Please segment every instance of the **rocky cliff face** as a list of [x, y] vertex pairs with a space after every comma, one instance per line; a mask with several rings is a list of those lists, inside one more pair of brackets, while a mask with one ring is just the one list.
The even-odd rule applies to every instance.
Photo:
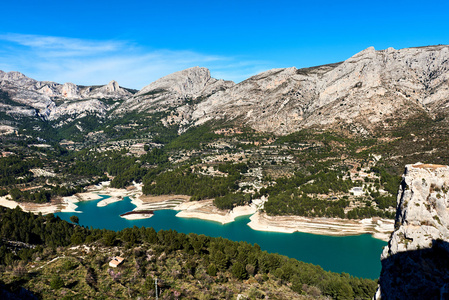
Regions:
[[213, 95], [197, 106], [191, 117], [199, 123], [218, 118], [238, 119], [256, 129], [281, 134], [291, 133], [300, 129], [314, 126], [329, 127], [339, 123], [351, 126], [357, 131], [368, 131], [377, 126], [382, 126], [384, 121], [390, 118], [400, 119], [407, 118], [418, 112], [433, 114], [448, 110], [449, 66], [449, 46], [434, 46], [429, 47], [395, 50], [391, 48], [377, 52], [371, 47], [355, 55], [342, 63], [299, 70], [292, 68], [271, 70], [250, 78], [224, 91]]
[[[378, 128], [385, 128], [419, 114], [425, 114], [433, 118], [449, 113], [449, 45], [394, 50], [390, 48], [378, 51], [371, 47], [351, 57], [344, 62], [303, 69], [290, 68], [270, 70], [252, 77], [238, 84], [212, 78], [208, 69], [196, 67], [174, 73], [153, 82], [134, 95], [119, 87], [115, 80], [102, 87], [84, 87], [69, 83], [61, 84], [31, 79], [18, 72], [0, 73], [0, 90], [8, 93], [11, 99], [23, 106], [14, 108], [6, 103], [0, 104], [0, 109], [9, 113], [32, 116], [36, 115], [52, 120], [69, 113], [95, 112], [100, 115], [108, 110], [113, 111], [112, 116], [118, 118], [130, 112], [165, 112], [164, 123], [180, 125], [185, 128], [212, 120], [221, 120], [251, 127], [256, 130], [278, 134], [288, 134], [304, 128], [335, 128], [340, 125], [360, 134], [366, 134]], [[97, 105], [102, 98], [123, 100], [120, 105]]]
[[208, 69], [198, 67], [194, 67], [185, 70], [173, 73], [158, 80], [146, 86], [133, 96], [127, 100], [115, 111], [118, 116], [131, 111], [159, 112], [165, 111], [175, 108], [180, 108], [177, 113], [170, 115], [177, 120], [172, 122], [182, 124], [187, 124], [191, 119], [194, 104], [203, 100], [213, 94], [227, 89], [235, 84], [231, 81], [219, 80], [212, 78]]
[[398, 196], [397, 212], [395, 229], [388, 244], [384, 249], [381, 257], [382, 267], [378, 290], [375, 299], [449, 299], [449, 166], [418, 164], [413, 165], [407, 165]]
[[0, 110], [12, 115], [25, 116], [31, 117], [36, 116], [49, 120], [53, 120], [65, 115], [77, 115], [89, 112], [103, 116], [110, 106], [100, 100], [102, 99], [123, 99], [131, 96], [130, 92], [118, 86], [117, 82], [113, 81], [104, 86], [78, 86], [72, 83], [67, 83], [61, 84], [45, 81], [39, 81], [27, 77], [23, 74], [18, 72], [10, 72], [6, 73], [0, 70], [0, 91], [11, 100], [7, 103], [0, 103]]

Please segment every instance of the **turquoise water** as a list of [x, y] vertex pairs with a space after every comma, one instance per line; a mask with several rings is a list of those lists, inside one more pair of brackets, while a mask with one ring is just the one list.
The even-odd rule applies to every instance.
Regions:
[[195, 233], [215, 237], [222, 237], [237, 241], [246, 241], [253, 244], [257, 243], [262, 249], [272, 253], [279, 253], [302, 261], [319, 265], [326, 270], [336, 272], [345, 272], [355, 276], [375, 279], [379, 277], [381, 267], [380, 262], [381, 249], [388, 243], [373, 238], [369, 235], [337, 237], [299, 233], [283, 233], [256, 231], [245, 225], [250, 221], [248, 216], [238, 217], [236, 221], [225, 225], [215, 222], [196, 219], [182, 218], [175, 217], [177, 211], [169, 210], [156, 211], [152, 218], [140, 220], [127, 220], [118, 216], [135, 208], [127, 196], [124, 200], [110, 204], [104, 207], [97, 207], [97, 203], [102, 200], [80, 202], [77, 209], [80, 213], [56, 213], [60, 218], [68, 221], [71, 215], [78, 215], [80, 225], [96, 228], [113, 230], [117, 231], [127, 227], [153, 227], [156, 231], [172, 229], [184, 233]]

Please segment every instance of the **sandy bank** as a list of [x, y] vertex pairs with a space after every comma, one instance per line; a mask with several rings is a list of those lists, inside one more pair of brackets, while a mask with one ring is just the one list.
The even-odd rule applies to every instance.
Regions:
[[[131, 197], [131, 203], [137, 206], [131, 212], [147, 211], [151, 211], [169, 209], [173, 209], [178, 210], [179, 205], [185, 202], [190, 200], [191, 196], [181, 195], [170, 195], [150, 196], [140, 193], [134, 197]], [[153, 216], [153, 214], [143, 213], [135, 213], [122, 216], [120, 217], [130, 220], [145, 219], [149, 218]]]
[[192, 196], [182, 195], [160, 195], [156, 196], [146, 195], [142, 195], [138, 197], [141, 202], [142, 200], [142, 203], [146, 203], [148, 204], [153, 203], [157, 203], [161, 202], [178, 200], [183, 202], [188, 201], [190, 201], [191, 197]]
[[178, 206], [176, 210], [182, 210], [175, 216], [186, 218], [196, 218], [200, 219], [213, 221], [218, 222], [224, 224], [234, 221], [236, 217], [253, 214], [258, 210], [255, 205], [248, 206], [250, 205], [236, 207], [232, 210], [221, 210], [213, 206], [213, 200], [201, 200], [203, 201], [186, 202]]
[[[154, 210], [152, 211], [167, 209], [171, 209], [181, 211], [175, 216], [185, 218], [195, 218], [218, 222], [224, 224], [234, 221], [236, 217], [253, 214], [257, 211], [257, 207], [254, 203], [250, 206], [239, 206], [230, 211], [226, 210], [220, 210], [213, 205], [213, 200], [189, 201], [191, 197], [184, 195], [172, 195], [150, 196], [141, 195], [143, 196], [132, 198], [132, 203], [137, 207], [132, 211], [147, 210]], [[138, 219], [137, 215], [128, 215], [122, 217], [132, 217], [132, 219]]]
[[142, 184], [134, 184], [134, 188], [130, 189], [118, 189], [109, 187], [109, 182], [103, 182], [101, 184], [89, 187], [86, 192], [76, 194], [71, 196], [65, 197], [58, 201], [53, 201], [50, 203], [41, 204], [29, 203], [19, 203], [15, 201], [12, 201], [9, 195], [0, 197], [0, 206], [11, 208], [20, 207], [23, 211], [46, 214], [58, 212], [72, 212], [77, 213], [76, 209], [77, 207], [76, 202], [96, 200], [103, 198], [99, 195], [106, 195], [111, 197], [99, 202], [98, 206], [105, 206], [111, 203], [122, 200], [125, 196], [134, 197], [142, 196]]
[[111, 196], [111, 197], [104, 199], [98, 202], [97, 205], [99, 207], [103, 207], [108, 205], [109, 204], [117, 202], [123, 200], [123, 197], [119, 196], [120, 197]]
[[132, 220], [147, 219], [152, 217], [154, 215], [152, 214], [147, 213], [144, 213], [140, 214], [132, 214], [121, 216], [119, 217], [121, 217], [128, 220]]
[[101, 184], [89, 187], [88, 191], [84, 193], [80, 193], [70, 197], [66, 197], [69, 203], [74, 203], [82, 201], [86, 201], [95, 200], [101, 199], [103, 195], [109, 197], [98, 202], [97, 205], [99, 207], [103, 207], [115, 202], [121, 201], [126, 197], [137, 197], [142, 195], [142, 184], [134, 184], [134, 188], [130, 189], [121, 189], [113, 188], [109, 187], [109, 181]]
[[247, 224], [254, 230], [279, 232], [289, 233], [298, 232], [326, 235], [340, 236], [366, 234], [366, 233], [373, 234], [373, 237], [386, 241], [388, 241], [390, 235], [393, 230], [394, 225], [394, 221], [390, 220], [375, 218], [359, 220], [354, 220], [331, 218], [310, 218], [295, 216], [269, 216], [264, 213], [258, 212], [250, 217], [251, 222]]
[[18, 202], [14, 201], [12, 201], [9, 195], [5, 196], [0, 197], [0, 206], [6, 207], [12, 209], [13, 209], [17, 206], [21, 206], [20, 205]]
[[103, 198], [97, 193], [92, 192], [94, 191], [88, 191], [90, 192], [79, 193], [74, 195], [78, 199], [78, 203], [80, 201], [88, 201], [97, 200]]
[[131, 203], [137, 206], [133, 211], [146, 210], [151, 210], [156, 211], [154, 210], [173, 209], [178, 210], [179, 205], [186, 202], [190, 200], [190, 196], [182, 195], [170, 195], [152, 196], [140, 195], [139, 197], [135, 197], [131, 198]]
[[124, 197], [133, 197], [142, 195], [141, 189], [142, 185], [140, 184], [135, 184], [134, 186], [135, 188], [131, 190], [113, 188], [109, 187], [109, 181], [101, 184], [89, 187], [88, 191], [81, 193], [76, 194], [72, 196], [67, 197], [63, 197], [63, 203], [65, 206], [65, 208], [59, 211], [64, 212], [76, 212], [75, 210], [77, 207], [76, 203], [83, 201], [89, 201], [102, 199], [102, 195], [109, 196], [111, 197], [102, 200], [97, 203], [97, 207], [103, 207], [115, 202], [123, 200]]
[[63, 208], [59, 211], [62, 212], [69, 212], [80, 213], [79, 211], [75, 211], [77, 208], [76, 202], [79, 202], [79, 199], [75, 196], [71, 196], [67, 197], [63, 197], [62, 202], [62, 204]]
[[2, 206], [7, 207], [13, 209], [17, 207], [18, 206], [24, 211], [35, 213], [39, 213], [46, 214], [53, 213], [59, 211], [64, 208], [64, 204], [55, 204], [47, 203], [43, 204], [29, 203], [21, 203], [11, 200], [10, 196], [8, 195], [6, 196], [0, 197], [0, 206]]
[[[14, 208], [18, 205], [25, 211], [47, 214], [57, 212], [75, 212], [77, 202], [100, 199], [102, 195], [112, 196], [101, 201], [96, 205], [104, 206], [123, 199], [123, 197], [129, 196], [136, 207], [133, 211], [153, 211], [165, 209], [171, 209], [181, 211], [175, 216], [185, 218], [195, 218], [217, 222], [224, 224], [234, 221], [237, 217], [253, 214], [248, 225], [255, 230], [290, 233], [295, 232], [302, 232], [315, 234], [339, 236], [364, 234], [369, 233], [375, 238], [387, 241], [394, 227], [394, 220], [390, 220], [375, 218], [356, 220], [329, 218], [310, 218], [295, 216], [270, 216], [260, 212], [259, 208], [263, 205], [263, 200], [244, 206], [236, 207], [232, 210], [221, 210], [213, 206], [213, 200], [190, 201], [190, 196], [181, 195], [143, 196], [141, 190], [141, 185], [136, 185], [134, 190], [116, 189], [101, 185], [92, 187], [86, 192], [63, 198], [62, 203], [52, 204], [17, 203], [8, 196], [0, 197], [0, 206]], [[130, 214], [121, 217], [131, 220], [150, 218], [153, 214], [144, 213], [140, 214]]]

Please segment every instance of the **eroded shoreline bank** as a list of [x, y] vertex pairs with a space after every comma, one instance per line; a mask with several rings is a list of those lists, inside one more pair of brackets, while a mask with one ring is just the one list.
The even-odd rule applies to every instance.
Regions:
[[365, 234], [370, 234], [375, 238], [385, 241], [389, 240], [390, 235], [394, 228], [394, 220], [375, 218], [369, 218], [361, 220], [355, 220], [332, 218], [315, 218], [295, 216], [269, 216], [265, 213], [258, 211], [250, 217], [250, 221], [248, 224], [253, 230], [279, 232], [289, 233], [298, 232], [308, 233], [321, 235], [338, 236], [347, 236]]
[[[338, 236], [344, 236], [366, 234], [371, 234], [374, 238], [387, 241], [394, 228], [394, 220], [375, 218], [356, 220], [329, 218], [314, 218], [294, 216], [270, 216], [260, 211], [263, 201], [255, 201], [250, 205], [240, 206], [230, 210], [220, 210], [213, 205], [213, 200], [205, 200], [190, 202], [190, 197], [185, 195], [174, 195], [146, 196], [142, 194], [141, 184], [129, 189], [116, 189], [104, 184], [92, 187], [86, 192], [63, 198], [61, 203], [46, 204], [20, 203], [10, 200], [5, 196], [0, 198], [0, 206], [14, 208], [18, 205], [22, 210], [37, 213], [45, 214], [59, 212], [71, 212], [76, 213], [77, 203], [83, 201], [97, 200], [103, 198], [99, 195], [111, 196], [98, 202], [97, 206], [101, 207], [122, 200], [126, 197], [130, 197], [136, 208], [131, 211], [136, 213], [121, 216], [129, 220], [145, 219], [153, 216], [146, 211], [153, 210], [172, 209], [178, 211], [176, 217], [187, 218], [194, 218], [217, 222], [224, 224], [232, 222], [239, 216], [252, 215], [248, 224], [253, 230], [288, 233], [301, 232], [321, 235]], [[139, 215], [139, 211], [144, 212]]]

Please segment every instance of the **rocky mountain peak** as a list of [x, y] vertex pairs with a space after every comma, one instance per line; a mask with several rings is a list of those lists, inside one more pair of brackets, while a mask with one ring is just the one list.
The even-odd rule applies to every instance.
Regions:
[[[170, 108], [178, 108], [178, 114], [183, 116], [178, 118], [176, 122], [187, 123], [186, 119], [190, 119], [191, 105], [192, 101], [202, 100], [215, 93], [226, 90], [235, 84], [231, 81], [218, 80], [212, 77], [208, 68], [198, 67], [191, 68], [176, 72], [159, 79], [146, 86], [132, 97], [127, 100], [116, 110], [115, 114], [122, 114], [131, 111], [145, 111], [149, 112], [160, 111], [164, 111]], [[186, 105], [189, 107], [182, 107]]]
[[198, 124], [217, 118], [236, 120], [257, 130], [272, 132], [276, 134], [288, 134], [304, 128], [315, 127], [333, 127], [337, 124], [350, 129], [359, 134], [367, 134], [383, 125], [386, 119], [407, 119], [416, 114], [427, 114], [431, 117], [449, 109], [449, 46], [433, 46], [419, 48], [409, 48], [397, 50], [390, 48], [378, 51], [370, 47], [354, 55], [341, 63], [296, 70], [291, 68], [285, 69], [274, 69], [254, 76], [228, 89], [222, 93], [216, 93], [200, 104], [192, 113], [192, 118]]
[[195, 96], [201, 93], [202, 90], [204, 89], [211, 79], [210, 72], [207, 68], [197, 67], [191, 68], [176, 72], [161, 78], [144, 87], [143, 89], [136, 94], [136, 96], [142, 95], [154, 90], [163, 90], [175, 92], [181, 96]]
[[0, 79], [3, 80], [8, 80], [10, 81], [22, 79], [27, 77], [22, 73], [15, 71], [13, 71], [6, 73], [2, 71], [1, 71], [0, 75]]
[[26, 76], [22, 73], [16, 71], [6, 72], [0, 71], [0, 85], [3, 86], [9, 86], [13, 85], [18, 86], [23, 86], [32, 85], [36, 83], [37, 81]]
[[380, 286], [375, 299], [448, 299], [449, 295], [449, 174], [449, 166], [416, 163], [412, 165], [407, 164], [397, 198], [397, 211], [395, 223], [395, 228], [388, 245], [384, 249], [381, 257], [382, 263], [382, 270], [379, 282]]
[[118, 83], [114, 80], [113, 80], [108, 83], [108, 84], [103, 86], [99, 88], [93, 89], [88, 92], [84, 93], [88, 96], [92, 98], [127, 98], [133, 96], [130, 92], [125, 89], [121, 88]]
[[64, 83], [61, 91], [62, 97], [67, 98], [75, 98], [79, 97], [79, 91], [78, 86], [72, 83]]
[[301, 69], [295, 67], [269, 70], [251, 77], [237, 84], [213, 78], [207, 68], [195, 67], [173, 73], [151, 83], [134, 95], [113, 81], [106, 85], [85, 87], [67, 83], [63, 85], [51, 82], [37, 81], [17, 72], [0, 72], [0, 88], [8, 92], [13, 100], [41, 110], [53, 107], [52, 101], [61, 102], [97, 99], [122, 99], [114, 104], [112, 116], [118, 116], [134, 111], [150, 113], [166, 111], [170, 112], [165, 124], [176, 124], [187, 127], [218, 119], [250, 127], [258, 131], [269, 132], [280, 135], [288, 134], [306, 128], [340, 128], [365, 135], [420, 115], [436, 118], [443, 114], [449, 114], [449, 47], [444, 45], [415, 48], [376, 50], [370, 47], [354, 55], [343, 62]]
[[39, 81], [27, 77], [23, 74], [18, 72], [10, 72], [6, 73], [0, 70], [0, 91], [6, 92], [9, 97], [12, 101], [17, 103], [17, 107], [11, 104], [3, 105], [3, 110], [12, 115], [33, 117], [38, 116], [45, 119], [52, 120], [68, 115], [72, 116], [81, 115], [85, 113], [92, 113], [102, 116], [108, 110], [116, 106], [110, 106], [99, 99], [125, 99], [132, 96], [130, 92], [120, 87], [116, 81], [112, 81], [107, 85], [99, 87], [97, 86], [81, 86], [71, 83], [66, 83], [62, 84], [46, 81]]
[[115, 80], [113, 80], [109, 82], [105, 87], [106, 91], [110, 92], [111, 93], [119, 91], [120, 88], [118, 84]]

